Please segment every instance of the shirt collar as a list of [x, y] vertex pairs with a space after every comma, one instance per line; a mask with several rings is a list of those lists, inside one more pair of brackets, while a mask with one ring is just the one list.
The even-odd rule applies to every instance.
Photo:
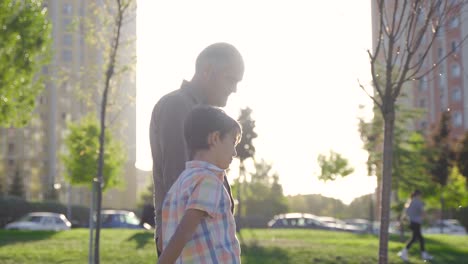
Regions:
[[187, 92], [196, 104], [204, 104], [204, 97], [200, 89], [197, 89], [191, 82], [184, 80], [183, 81], [181, 87], [181, 89]]
[[223, 181], [225, 172], [224, 170], [208, 162], [196, 160], [191, 160], [193, 161], [187, 161], [186, 164], [186, 169], [203, 168], [209, 170], [215, 174], [219, 179]]

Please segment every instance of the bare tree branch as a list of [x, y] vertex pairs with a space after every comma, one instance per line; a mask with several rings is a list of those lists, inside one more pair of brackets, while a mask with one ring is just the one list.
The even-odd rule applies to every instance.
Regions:
[[376, 105], [378, 106], [381, 111], [382, 111], [382, 107], [381, 103], [377, 101], [375, 97], [369, 94], [364, 85], [360, 83], [359, 79], [357, 80], [359, 84], [359, 85], [362, 89], [368, 96], [368, 97], [372, 99], [375, 104]]
[[395, 40], [398, 41], [400, 37], [400, 36], [404, 35], [402, 33], [404, 32], [401, 27], [402, 23], [404, 20], [407, 21], [407, 19], [403, 19], [407, 6], [407, 0], [404, 0], [403, 7], [400, 14], [398, 15], [399, 19], [398, 24], [396, 28]]
[[[374, 87], [378, 94], [381, 99], [383, 98], [383, 94], [382, 89], [377, 81], [378, 73], [376, 73], [375, 64], [376, 64], [375, 62], [376, 56], [372, 56], [372, 55], [369, 50], [367, 51], [370, 58], [371, 64], [371, 74], [373, 79]], [[375, 61], [374, 62], [374, 63], [371, 62]]]

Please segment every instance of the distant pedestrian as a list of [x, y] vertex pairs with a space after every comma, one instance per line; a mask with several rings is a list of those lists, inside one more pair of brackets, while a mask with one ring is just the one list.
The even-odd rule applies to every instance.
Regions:
[[411, 194], [411, 198], [408, 202], [405, 207], [405, 215], [409, 218], [410, 224], [410, 228], [412, 231], [412, 238], [408, 242], [405, 247], [398, 254], [403, 261], [408, 261], [408, 251], [414, 242], [419, 241], [420, 244], [421, 256], [423, 260], [432, 260], [433, 256], [429, 255], [425, 250], [425, 242], [421, 230], [421, 225], [423, 220], [424, 214], [424, 204], [421, 198], [422, 194], [420, 190], [416, 190]]

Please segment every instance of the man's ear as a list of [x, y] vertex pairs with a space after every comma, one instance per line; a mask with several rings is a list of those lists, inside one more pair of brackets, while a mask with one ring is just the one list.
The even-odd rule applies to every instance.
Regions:
[[220, 132], [218, 131], [217, 131], [210, 133], [208, 136], [208, 141], [207, 141], [209, 146], [213, 146], [214, 145], [220, 141]]
[[213, 76], [214, 68], [212, 64], [209, 64], [205, 65], [205, 66], [203, 70], [203, 75], [204, 79], [208, 81], [209, 80], [211, 80]]

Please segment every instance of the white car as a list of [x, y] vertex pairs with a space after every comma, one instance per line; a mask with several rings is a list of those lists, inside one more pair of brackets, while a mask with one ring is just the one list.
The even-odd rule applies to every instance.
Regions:
[[439, 220], [433, 225], [423, 230], [423, 233], [430, 234], [440, 234], [441, 232], [441, 227], [443, 227], [443, 234], [460, 235], [466, 235], [467, 233], [465, 227], [464, 227], [460, 224], [458, 220], [454, 219], [444, 219], [443, 221]]
[[20, 219], [14, 222], [10, 223], [5, 226], [5, 229], [10, 230], [44, 230], [57, 231], [68, 230], [71, 228], [71, 224], [69, 220], [62, 214], [45, 212], [34, 212], [26, 215]]

